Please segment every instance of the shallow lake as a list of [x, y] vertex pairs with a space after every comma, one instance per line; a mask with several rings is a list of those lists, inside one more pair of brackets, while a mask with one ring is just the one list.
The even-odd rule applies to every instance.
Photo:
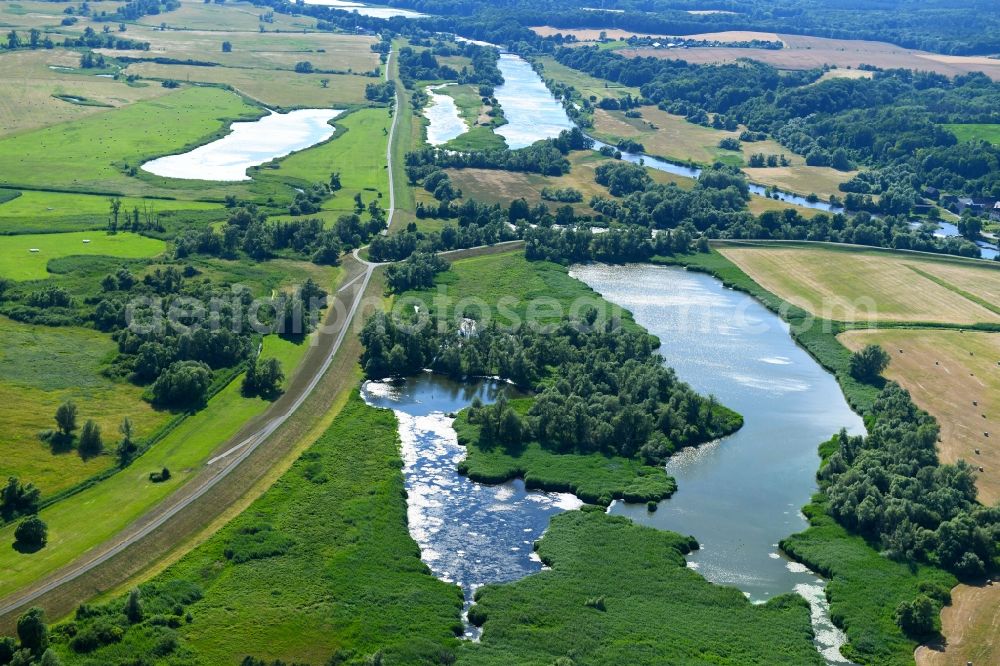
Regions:
[[217, 181], [245, 181], [251, 179], [245, 172], [249, 168], [312, 146], [329, 139], [334, 133], [334, 127], [328, 123], [343, 112], [332, 109], [303, 109], [283, 113], [272, 113], [255, 121], [232, 123], [230, 134], [185, 153], [158, 158], [143, 164], [142, 169], [155, 175], [172, 178]]
[[799, 564], [787, 560], [778, 552], [778, 540], [808, 526], [800, 510], [816, 490], [815, 474], [819, 464], [817, 446], [844, 426], [852, 433], [863, 433], [862, 419], [850, 410], [834, 378], [791, 339], [787, 324], [746, 294], [727, 289], [712, 276], [678, 269], [648, 265], [611, 266], [598, 264], [575, 266], [570, 273], [596, 290], [606, 299], [631, 311], [638, 323], [660, 338], [666, 363], [702, 395], [714, 394], [722, 403], [744, 415], [743, 429], [721, 441], [682, 451], [671, 459], [666, 468], [677, 480], [679, 491], [652, 513], [643, 505], [614, 504], [611, 511], [647, 525], [695, 536], [703, 548], [689, 556], [689, 565], [713, 582], [736, 585], [755, 602], [796, 590], [812, 602], [819, 644], [830, 661], [840, 658], [836, 647], [843, 639], [826, 617], [821, 579]]
[[[408, 504], [408, 523], [411, 534], [420, 547], [421, 556], [436, 576], [461, 586], [468, 608], [475, 590], [483, 585], [519, 579], [543, 568], [533, 550], [533, 542], [542, 536], [552, 515], [565, 510], [578, 508], [582, 503], [571, 494], [526, 491], [522, 480], [491, 486], [473, 482], [457, 473], [457, 465], [465, 456], [465, 447], [458, 444], [450, 415], [469, 405], [477, 395], [486, 403], [495, 400], [500, 391], [509, 391], [509, 386], [501, 382], [458, 383], [443, 377], [425, 373], [401, 382], [365, 382], [361, 394], [368, 404], [393, 410], [399, 422]], [[474, 637], [479, 631], [470, 627], [469, 635]]]
[[427, 87], [427, 92], [431, 100], [423, 109], [424, 116], [428, 119], [427, 134], [427, 142], [434, 146], [442, 145], [468, 131], [469, 129], [465, 122], [460, 116], [455, 100], [451, 96], [437, 91], [452, 84], [443, 84]]
[[429, 15], [410, 10], [390, 7], [373, 6], [347, 0], [304, 0], [304, 4], [326, 6], [356, 13], [360, 15], [385, 19], [394, 17], [415, 18], [421, 18]]

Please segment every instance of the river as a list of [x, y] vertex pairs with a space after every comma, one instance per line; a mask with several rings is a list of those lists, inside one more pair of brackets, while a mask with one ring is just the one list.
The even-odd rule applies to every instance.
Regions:
[[[797, 591], [811, 603], [817, 646], [830, 663], [843, 663], [838, 650], [845, 637], [830, 622], [821, 578], [778, 552], [779, 540], [808, 526], [800, 510], [816, 490], [817, 446], [844, 426], [852, 433], [864, 432], [861, 419], [850, 410], [834, 378], [791, 339], [787, 324], [749, 296], [725, 288], [712, 276], [652, 265], [613, 266], [596, 264], [576, 266], [570, 272], [610, 301], [632, 311], [637, 322], [661, 339], [665, 362], [702, 394], [712, 394], [745, 416], [744, 428], [728, 438], [678, 453], [666, 465], [680, 489], [654, 513], [642, 505], [613, 504], [610, 511], [654, 527], [693, 535], [703, 546], [688, 557], [689, 565], [712, 582], [737, 586], [755, 603], [777, 595]], [[526, 491], [521, 480], [493, 487], [475, 483], [457, 473], [456, 466], [466, 453], [456, 440], [450, 415], [466, 406], [477, 396], [488, 403], [509, 386], [495, 381], [463, 385], [426, 373], [399, 383], [367, 382], [361, 391], [368, 404], [395, 410], [402, 442], [410, 530], [431, 570], [440, 578], [461, 585], [467, 605], [480, 585], [518, 579], [542, 568], [531, 549], [554, 513], [580, 506], [572, 495]]]
[[331, 109], [301, 109], [282, 114], [273, 112], [255, 121], [232, 123], [230, 134], [184, 153], [155, 159], [142, 165], [144, 171], [163, 177], [215, 181], [244, 181], [252, 179], [246, 173], [247, 169], [310, 147], [329, 139], [336, 130], [328, 123], [343, 111]]
[[653, 514], [643, 505], [614, 504], [612, 512], [628, 516], [636, 522], [695, 536], [703, 547], [688, 557], [690, 566], [715, 583], [736, 585], [755, 602], [777, 595], [797, 590], [813, 604], [818, 643], [828, 660], [835, 661], [843, 638], [827, 619], [822, 581], [805, 567], [785, 559], [776, 547], [780, 539], [808, 526], [800, 510], [816, 490], [817, 446], [844, 426], [852, 433], [863, 433], [863, 422], [849, 407], [835, 379], [791, 339], [787, 324], [745, 293], [727, 289], [714, 277], [681, 269], [643, 265], [612, 266], [597, 264], [574, 267], [570, 272], [608, 300], [631, 311], [638, 323], [660, 338], [665, 362], [701, 394], [713, 394], [725, 405], [745, 415], [743, 429], [718, 442], [684, 451], [670, 459], [666, 469], [677, 479], [679, 491]]

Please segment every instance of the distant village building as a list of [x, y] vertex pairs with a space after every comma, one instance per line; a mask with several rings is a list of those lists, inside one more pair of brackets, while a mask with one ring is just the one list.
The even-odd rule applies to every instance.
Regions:
[[990, 218], [993, 220], [1000, 221], [1000, 201], [997, 201], [994, 205], [990, 212]]

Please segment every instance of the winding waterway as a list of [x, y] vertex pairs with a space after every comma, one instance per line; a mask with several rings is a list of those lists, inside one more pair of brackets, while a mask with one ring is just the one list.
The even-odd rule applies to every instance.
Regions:
[[283, 113], [271, 113], [255, 121], [232, 123], [230, 134], [185, 153], [158, 158], [141, 165], [143, 170], [156, 175], [171, 178], [216, 181], [244, 181], [252, 179], [246, 174], [247, 169], [310, 147], [329, 139], [336, 131], [328, 122], [340, 115], [343, 111], [331, 109], [302, 109]]
[[837, 661], [843, 638], [827, 619], [822, 591], [823, 581], [803, 566], [785, 559], [776, 547], [780, 539], [808, 526], [800, 510], [816, 490], [815, 475], [819, 463], [817, 447], [843, 426], [853, 433], [863, 433], [862, 419], [850, 410], [835, 379], [791, 339], [787, 324], [748, 295], [727, 289], [712, 276], [680, 269], [645, 265], [612, 266], [598, 264], [575, 266], [570, 273], [590, 286], [606, 299], [631, 311], [638, 323], [660, 338], [665, 362], [700, 393], [715, 395], [722, 403], [744, 415], [743, 429], [720, 441], [681, 452], [670, 460], [666, 468], [677, 480], [679, 491], [653, 514], [643, 505], [615, 504], [611, 510], [641, 523], [695, 536], [703, 547], [688, 558], [690, 566], [715, 583], [736, 585], [755, 602], [780, 594], [797, 590], [813, 604], [818, 643], [828, 660]]
[[554, 98], [530, 64], [518, 56], [502, 52], [498, 64], [505, 83], [495, 88], [495, 95], [508, 122], [494, 131], [504, 137], [510, 149], [523, 148], [543, 139], [557, 137], [561, 131], [575, 127], [559, 101]]

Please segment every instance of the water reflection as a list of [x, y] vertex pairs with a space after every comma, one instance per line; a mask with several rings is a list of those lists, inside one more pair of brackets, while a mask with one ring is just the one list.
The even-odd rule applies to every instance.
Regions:
[[222, 138], [182, 154], [162, 157], [143, 164], [142, 169], [155, 175], [172, 178], [217, 181], [245, 181], [251, 179], [246, 173], [247, 169], [320, 143], [330, 138], [335, 130], [328, 122], [341, 114], [341, 110], [325, 109], [303, 109], [282, 114], [273, 113], [251, 122], [236, 122], [231, 125], [231, 132]]
[[644, 524], [695, 536], [703, 547], [689, 557], [690, 565], [712, 582], [736, 585], [755, 602], [777, 595], [797, 590], [812, 602], [818, 645], [832, 661], [844, 636], [829, 622], [822, 591], [823, 581], [800, 564], [788, 561], [777, 549], [780, 539], [808, 526], [800, 510], [816, 489], [817, 446], [843, 426], [853, 433], [863, 432], [863, 421], [850, 410], [834, 378], [791, 339], [787, 324], [746, 294], [726, 289], [711, 276], [677, 269], [644, 265], [616, 266], [588, 265], [574, 267], [571, 272], [607, 299], [633, 312], [636, 321], [660, 338], [666, 363], [702, 394], [713, 394], [724, 404], [744, 414], [745, 424], [739, 432], [718, 442], [682, 451], [668, 462], [667, 471], [677, 479], [679, 491], [651, 514], [643, 506], [615, 504], [611, 510]]
[[433, 146], [442, 145], [468, 131], [468, 127], [460, 115], [455, 100], [449, 95], [437, 92], [443, 88], [455, 84], [441, 84], [427, 87], [427, 92], [430, 98], [430, 102], [423, 110], [424, 116], [428, 119], [427, 134], [427, 142]]
[[[467, 406], [477, 396], [486, 403], [495, 400], [500, 391], [511, 390], [506, 384], [496, 381], [460, 383], [427, 373], [399, 382], [365, 382], [361, 393], [368, 404], [393, 410], [397, 416], [402, 447], [410, 533], [421, 548], [421, 556], [436, 576], [461, 586], [468, 608], [475, 590], [485, 584], [516, 580], [541, 569], [542, 565], [533, 551], [533, 543], [542, 536], [553, 514], [580, 507], [581, 502], [571, 494], [526, 491], [522, 480], [492, 486], [475, 483], [457, 473], [456, 466], [465, 457], [466, 449], [458, 443], [450, 415]], [[467, 635], [476, 636], [476, 630], [470, 627]]]
[[505, 82], [495, 89], [495, 96], [500, 104], [508, 122], [494, 131], [504, 137], [510, 150], [528, 146], [539, 140], [557, 137], [561, 131], [571, 129], [575, 126], [566, 114], [560, 102], [555, 99], [529, 63], [514, 54], [502, 53], [498, 65]]
[[414, 11], [391, 7], [383, 7], [368, 5], [347, 0], [304, 0], [304, 4], [324, 6], [356, 13], [363, 16], [386, 19], [396, 17], [400, 17], [413, 19], [425, 17], [429, 15]]

